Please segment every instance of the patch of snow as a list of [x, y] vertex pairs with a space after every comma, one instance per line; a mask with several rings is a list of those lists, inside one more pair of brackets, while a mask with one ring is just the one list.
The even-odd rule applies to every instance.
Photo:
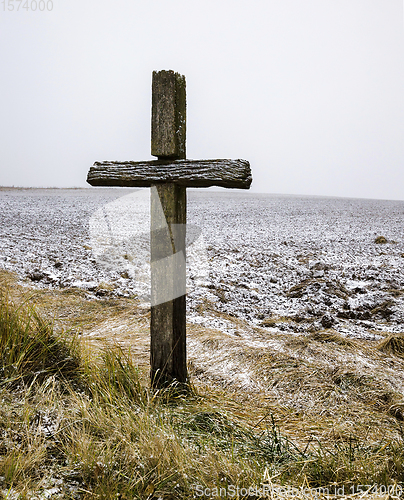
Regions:
[[[299, 334], [321, 327], [321, 318], [325, 315], [334, 318], [333, 328], [343, 335], [369, 339], [379, 338], [374, 332], [402, 332], [404, 317], [404, 257], [403, 225], [404, 201], [363, 200], [297, 196], [265, 195], [235, 192], [214, 192], [199, 190], [188, 193], [188, 217], [193, 239], [188, 248], [187, 309], [190, 320], [225, 332], [230, 335], [250, 336], [253, 328], [261, 325], [262, 318], [273, 318], [276, 322], [267, 330]], [[137, 297], [146, 302], [150, 300], [150, 288], [147, 226], [149, 191], [144, 189], [140, 197], [144, 202], [136, 213], [131, 213], [130, 196], [122, 200], [130, 191], [123, 189], [97, 189], [63, 190], [42, 189], [22, 190], [5, 189], [0, 192], [0, 268], [18, 273], [24, 283], [40, 288], [79, 287], [86, 291], [89, 297]], [[209, 314], [197, 312], [206, 300], [220, 313], [245, 323], [243, 328]], [[103, 238], [104, 229], [120, 243], [116, 248]], [[113, 284], [106, 293], [97, 293], [97, 287], [102, 283]], [[389, 243], [381, 245], [375, 243], [376, 236], [384, 235]], [[204, 260], [209, 261], [208, 274]]]

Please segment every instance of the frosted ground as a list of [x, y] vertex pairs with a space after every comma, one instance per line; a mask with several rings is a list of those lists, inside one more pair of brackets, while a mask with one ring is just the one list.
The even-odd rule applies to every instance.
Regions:
[[[378, 339], [381, 332], [402, 332], [404, 317], [404, 248], [403, 229], [404, 201], [392, 201], [257, 194], [235, 191], [188, 190], [188, 321], [217, 329], [248, 341], [250, 329], [261, 327], [263, 332], [299, 334], [332, 328], [344, 336]], [[146, 308], [150, 298], [149, 204], [149, 190], [99, 189], [0, 189], [0, 268], [16, 272], [24, 284], [36, 287], [58, 288], [77, 287], [85, 290], [89, 298], [138, 297]], [[374, 242], [379, 235], [385, 237], [386, 243]]]

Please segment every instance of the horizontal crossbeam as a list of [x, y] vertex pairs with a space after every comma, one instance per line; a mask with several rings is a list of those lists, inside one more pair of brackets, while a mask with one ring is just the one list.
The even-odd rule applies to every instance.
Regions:
[[243, 160], [218, 159], [214, 160], [177, 160], [173, 161], [159, 160], [140, 162], [129, 161], [125, 162], [95, 162], [88, 172], [87, 182], [93, 186], [149, 187], [156, 184], [171, 183], [187, 187], [203, 187], [218, 186], [228, 188], [249, 189], [252, 179], [249, 161]]

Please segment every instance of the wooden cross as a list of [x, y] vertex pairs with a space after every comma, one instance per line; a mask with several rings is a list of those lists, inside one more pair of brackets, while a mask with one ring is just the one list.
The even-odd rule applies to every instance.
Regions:
[[252, 179], [249, 162], [244, 160], [186, 160], [186, 90], [185, 77], [172, 71], [153, 72], [152, 92], [151, 153], [157, 160], [141, 162], [128, 161], [124, 162], [95, 162], [88, 172], [87, 182], [93, 186], [114, 186], [151, 187], [151, 381], [154, 388], [163, 387], [175, 381], [184, 384], [188, 381], [186, 362], [186, 247], [185, 243], [186, 229], [186, 187], [200, 187], [219, 186], [230, 188], [249, 189]]

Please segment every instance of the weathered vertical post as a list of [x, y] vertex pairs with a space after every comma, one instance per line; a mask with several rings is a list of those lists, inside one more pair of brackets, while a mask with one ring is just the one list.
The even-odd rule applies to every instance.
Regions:
[[[176, 380], [181, 383], [187, 382], [186, 355], [186, 259], [185, 247], [186, 227], [186, 187], [168, 182], [151, 186], [151, 379], [153, 387], [162, 387]], [[152, 95], [151, 154], [161, 160], [171, 160], [184, 159], [186, 155], [186, 98], [185, 77], [171, 71], [153, 72]]]

